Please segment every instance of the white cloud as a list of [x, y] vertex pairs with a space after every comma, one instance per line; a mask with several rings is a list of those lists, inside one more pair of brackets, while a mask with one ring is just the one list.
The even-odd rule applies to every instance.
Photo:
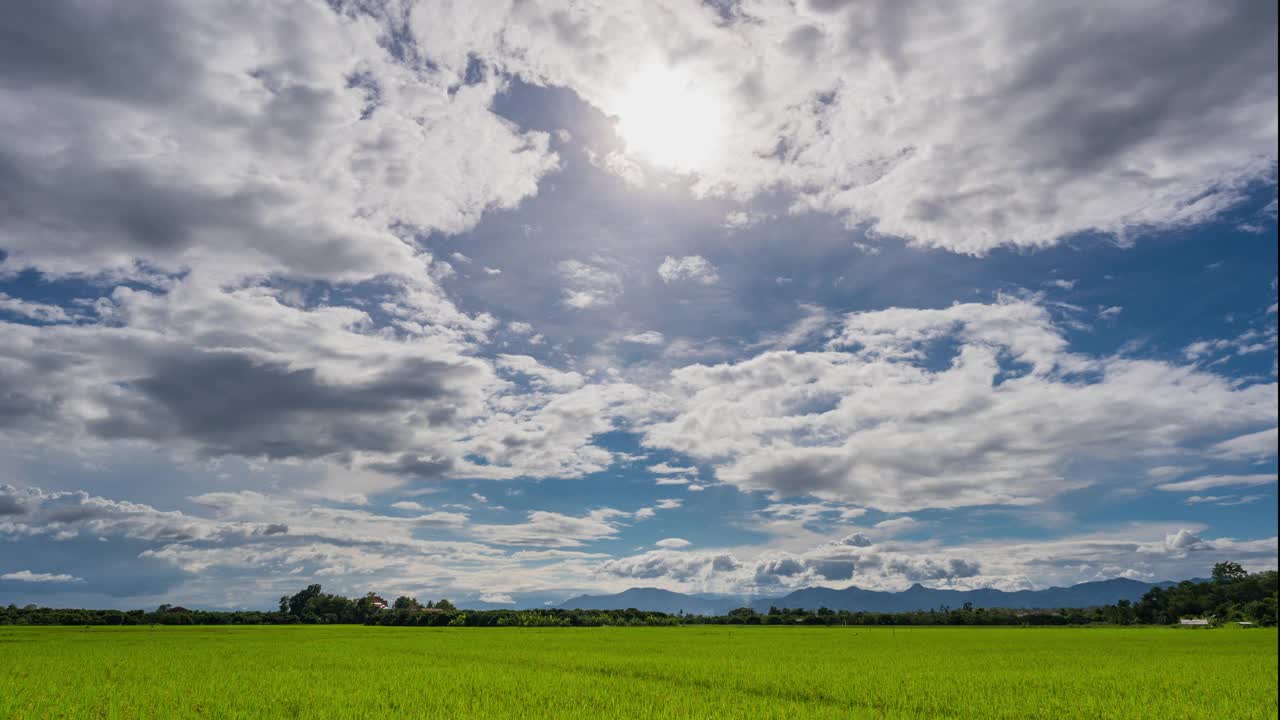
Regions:
[[726, 214], [721, 226], [728, 230], [733, 231], [746, 229], [754, 226], [766, 220], [772, 219], [772, 215], [766, 213], [742, 210], [732, 211]]
[[1187, 529], [1180, 529], [1176, 533], [1172, 533], [1166, 536], [1165, 545], [1171, 551], [1179, 552], [1202, 549], [1209, 549], [1213, 547]]
[[799, 307], [803, 314], [801, 318], [780, 332], [766, 335], [758, 342], [751, 345], [752, 349], [766, 348], [775, 349], [785, 349], [795, 347], [813, 339], [828, 328], [832, 321], [831, 314], [824, 308], [817, 305], [802, 303]]
[[565, 285], [563, 292], [563, 302], [566, 306], [576, 309], [585, 309], [599, 306], [612, 305], [622, 293], [622, 279], [620, 275], [599, 265], [586, 263], [576, 260], [564, 260], [557, 266]]
[[83, 579], [69, 574], [37, 573], [27, 570], [21, 570], [14, 572], [0, 574], [0, 581], [11, 581], [33, 583], [79, 583], [84, 582]]
[[1205, 539], [1202, 526], [1182, 526], [1157, 523], [1128, 525], [1106, 531], [1042, 540], [1012, 542], [1004, 538], [939, 548], [932, 541], [875, 543], [861, 533], [791, 552], [762, 547], [699, 551], [659, 549], [602, 562], [596, 567], [601, 575], [688, 592], [775, 593], [816, 585], [839, 588], [850, 586], [881, 590], [902, 590], [916, 582], [935, 587], [966, 589], [990, 587], [1006, 590], [1034, 589], [1124, 576], [1149, 581], [1198, 576], [1215, 562], [1236, 557], [1252, 571], [1275, 568], [1276, 538], [1248, 541], [1225, 538]]
[[627, 184], [637, 188], [645, 186], [646, 180], [646, 175], [643, 168], [636, 162], [625, 154], [615, 150], [601, 156], [588, 150], [588, 159], [592, 164], [621, 179]]
[[495, 604], [505, 604], [512, 605], [516, 604], [516, 600], [509, 594], [496, 592], [482, 593], [479, 597], [480, 602]]
[[667, 549], [679, 549], [687, 547], [691, 545], [690, 541], [680, 538], [665, 538], [656, 542], [654, 546]]
[[[730, 148], [666, 186], [715, 197], [709, 218], [765, 192], [792, 213], [827, 212], [869, 232], [854, 247], [875, 255], [881, 234], [977, 255], [1002, 245], [1041, 247], [1085, 230], [1134, 235], [1211, 218], [1275, 172], [1273, 6], [1188, 7], [1160, 0], [1100, 9], [1083, 24], [1070, 10], [986, 1], [959, 9], [761, 0], [719, 14], [703, 3], [654, 7], [634, 0], [567, 7], [421, 2], [400, 6], [288, 0], [247, 16], [226, 0], [143, 1], [84, 14], [46, 3], [11, 20], [41, 51], [0, 63], [0, 163], [14, 211], [0, 216], [1, 275], [30, 268], [49, 276], [80, 275], [101, 296], [62, 306], [0, 294], [0, 418], [10, 458], [73, 447], [86, 468], [112, 453], [164, 456], [178, 478], [216, 472], [274, 492], [196, 493], [190, 513], [80, 493], [6, 489], [0, 496], [0, 533], [17, 541], [127, 540], [222, 598], [235, 595], [220, 573], [258, 578], [270, 601], [272, 577], [393, 578], [400, 583], [456, 582], [477, 590], [521, 576], [520, 562], [547, 562], [536, 583], [586, 583], [596, 554], [560, 549], [619, 537], [625, 523], [681, 506], [671, 498], [629, 514], [607, 509], [580, 516], [538, 512], [513, 525], [473, 525], [468, 516], [400, 499], [389, 517], [370, 509], [445, 478], [573, 478], [610, 469], [621, 455], [597, 443], [604, 432], [634, 430], [650, 445], [682, 451], [735, 488], [819, 498], [775, 505], [759, 515], [776, 528], [851, 522], [867, 510], [1033, 503], [1087, 483], [1150, 483], [1205, 470], [1211, 460], [1265, 460], [1275, 456], [1275, 385], [1216, 373], [1211, 361], [1274, 350], [1276, 331], [1262, 325], [1186, 348], [1199, 366], [1072, 353], [1054, 310], [1029, 299], [833, 316], [819, 306], [754, 345], [702, 338], [669, 342], [663, 363], [761, 353], [731, 363], [682, 367], [664, 384], [652, 367], [602, 375], [594, 358], [575, 358], [553, 316], [540, 336], [531, 324], [458, 309], [443, 278], [478, 267], [492, 289], [522, 281], [519, 255], [498, 284], [482, 248], [441, 240], [528, 200], [560, 165], [547, 132], [528, 132], [493, 111], [510, 78], [568, 89], [609, 114], [626, 107], [615, 91], [652, 58], [677, 57], [699, 92], [735, 121], [718, 141]], [[737, 559], [729, 553], [617, 563], [614, 580], [669, 564], [692, 579], [734, 588], [843, 580], [858, 567], [884, 586], [909, 578], [1010, 584], [1039, 560], [1111, 567], [1125, 556], [1166, 553], [1160, 534], [1016, 551], [1016, 563], [982, 547], [947, 552], [921, 545], [851, 559], [828, 550]], [[624, 297], [623, 261], [581, 254], [556, 266], [564, 306], [611, 309]], [[720, 274], [707, 258], [665, 243], [648, 249], [663, 283], [715, 284]], [[1259, 556], [1267, 543], [1214, 538], [1195, 527], [1172, 550]], [[617, 150], [591, 159], [633, 185], [673, 179]], [[621, 307], [607, 338], [661, 345], [653, 320]], [[702, 492], [697, 468], [657, 464], [658, 484]], [[420, 532], [441, 528], [502, 546], [546, 548], [521, 555], [477, 542], [422, 542]], [[744, 229], [776, 215], [743, 208], [723, 217], [726, 230]], [[491, 355], [492, 337], [539, 347], [547, 356]], [[1192, 495], [1189, 504], [1252, 502], [1258, 495]], [[1205, 475], [1163, 489], [1244, 476]], [[1088, 456], [1104, 467], [1085, 472], [1074, 459]], [[828, 341], [821, 353], [786, 350]]]
[[645, 331], [643, 332], [624, 336], [623, 339], [626, 342], [645, 345], [661, 345], [665, 339], [662, 333], [655, 331]]
[[580, 388], [586, 383], [582, 375], [576, 372], [569, 372], [559, 371], [541, 364], [531, 356], [521, 355], [499, 355], [495, 364], [500, 368], [514, 373], [518, 373], [530, 378], [535, 385], [557, 391], [567, 391]]
[[1258, 486], [1276, 483], [1277, 479], [1275, 474], [1251, 474], [1247, 475], [1213, 475], [1203, 476], [1188, 480], [1157, 485], [1157, 489], [1172, 492], [1196, 492], [1221, 487], [1250, 486]]
[[606, 508], [592, 511], [584, 516], [576, 517], [548, 511], [531, 511], [525, 523], [497, 525], [473, 524], [466, 531], [474, 538], [500, 545], [557, 548], [578, 547], [588, 543], [615, 537], [619, 531], [618, 520], [629, 514], [613, 509]]
[[941, 310], [894, 309], [850, 314], [828, 352], [771, 351], [740, 362], [715, 366], [692, 365], [673, 371], [669, 392], [672, 414], [646, 428], [645, 445], [675, 451], [714, 465], [717, 479], [745, 490], [766, 490], [793, 497], [806, 494], [899, 513], [927, 507], [1036, 503], [1066, 490], [1093, 483], [1128, 481], [1123, 471], [1109, 478], [1072, 472], [1073, 459], [1081, 456], [1157, 466], [1198, 453], [1202, 438], [1247, 431], [1273, 422], [1277, 412], [1275, 384], [1245, 383], [1195, 368], [1118, 356], [1092, 357], [1073, 353], [1046, 309], [1030, 301], [1004, 299], [994, 305], [965, 304]]
[[670, 283], [682, 281], [690, 281], [705, 284], [715, 284], [719, 279], [716, 268], [704, 257], [697, 255], [678, 257], [667, 256], [658, 268], [658, 273], [664, 283]]
[[690, 466], [684, 467], [671, 465], [665, 462], [661, 462], [647, 467], [648, 471], [655, 474], [673, 475], [686, 474], [695, 474], [699, 471], [696, 466]]
[[[559, 166], [545, 133], [522, 132], [489, 109], [502, 83], [492, 76], [477, 84], [459, 86], [466, 66], [411, 67], [397, 62], [380, 42], [387, 30], [371, 17], [336, 12], [324, 3], [294, 0], [245, 14], [229, 1], [148, 2], [142, 14], [111, 5], [93, 13], [49, 11], [24, 15], [14, 31], [51, 50], [6, 63], [0, 101], [0, 135], [12, 194], [24, 201], [0, 221], [8, 268], [34, 267], [50, 273], [134, 273], [137, 260], [168, 270], [188, 268], [225, 277], [278, 273], [349, 281], [388, 274], [423, 277], [423, 262], [412, 242], [414, 232], [458, 233], [470, 228], [490, 208], [509, 208], [536, 192], [539, 177]], [[171, 41], [179, 27], [185, 42]]]
[[864, 534], [860, 533], [853, 533], [839, 540], [839, 544], [854, 547], [868, 547], [875, 543]]
[[1263, 459], [1277, 456], [1277, 444], [1280, 440], [1280, 429], [1272, 428], [1225, 440], [1212, 446], [1211, 451], [1214, 456], [1227, 459]]
[[1237, 496], [1233, 495], [1217, 496], [1203, 496], [1193, 495], [1184, 499], [1183, 503], [1188, 505], [1205, 504], [1212, 504], [1220, 506], [1232, 506], [1248, 504], [1255, 502], [1263, 498], [1263, 496], [1257, 495], [1253, 495]]
[[[1076, 8], [995, 0], [958, 6], [909, 6], [887, 2], [817, 5], [763, 0], [728, 20], [702, 4], [666, 6], [660, 15], [640, 1], [567, 9], [531, 7], [484, 22], [443, 8], [421, 9], [413, 26], [421, 41], [445, 57], [464, 57], [478, 38], [514, 72], [571, 89], [609, 115], [629, 109], [628, 80], [664, 58], [681, 58], [670, 74], [697, 77], [696, 92], [732, 119], [714, 139], [726, 152], [708, 152], [694, 169], [697, 193], [743, 199], [778, 188], [795, 194], [793, 212], [812, 210], [838, 214], [849, 224], [960, 252], [981, 254], [1001, 245], [1042, 247], [1085, 231], [1109, 232], [1126, 241], [1147, 229], [1202, 222], [1241, 201], [1250, 182], [1272, 178], [1276, 161], [1274, 10], [1267, 5], [1189, 6], [1166, 0], [1107, 5], [1082, 22]], [[461, 17], [468, 17], [466, 37], [443, 37]], [[1239, 80], [1223, 87], [1224, 75]]]
[[877, 523], [873, 527], [876, 529], [891, 534], [895, 534], [904, 530], [908, 529], [917, 524], [916, 520], [910, 517], [903, 516], [885, 520]]
[[0, 314], [7, 313], [28, 319], [46, 323], [54, 323], [69, 322], [74, 318], [61, 306], [29, 301], [10, 296], [0, 291]]

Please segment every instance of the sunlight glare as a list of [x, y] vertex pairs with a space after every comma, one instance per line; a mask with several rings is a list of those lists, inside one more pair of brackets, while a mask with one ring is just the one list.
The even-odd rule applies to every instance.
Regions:
[[652, 66], [634, 74], [624, 86], [614, 106], [618, 121], [617, 130], [629, 153], [653, 164], [680, 172], [692, 172], [706, 169], [719, 153], [725, 128], [722, 105], [710, 90], [695, 85], [688, 73], [670, 68]]

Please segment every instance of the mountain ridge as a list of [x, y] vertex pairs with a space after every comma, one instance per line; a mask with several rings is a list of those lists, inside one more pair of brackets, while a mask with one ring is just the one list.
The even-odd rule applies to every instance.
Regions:
[[963, 590], [929, 588], [917, 583], [902, 591], [868, 590], [854, 586], [848, 588], [806, 587], [775, 597], [743, 597], [686, 594], [654, 587], [637, 587], [607, 595], [579, 595], [556, 606], [565, 609], [628, 609], [703, 615], [723, 614], [737, 607], [750, 607], [762, 613], [772, 607], [815, 610], [822, 606], [832, 610], [875, 612], [909, 612], [947, 607], [958, 608], [969, 602], [975, 607], [1019, 609], [1079, 608], [1114, 604], [1121, 600], [1137, 601], [1152, 588], [1176, 585], [1174, 581], [1150, 583], [1124, 578], [1115, 579], [1092, 581], [1064, 587], [1055, 586], [1039, 590], [1006, 591], [990, 588]]

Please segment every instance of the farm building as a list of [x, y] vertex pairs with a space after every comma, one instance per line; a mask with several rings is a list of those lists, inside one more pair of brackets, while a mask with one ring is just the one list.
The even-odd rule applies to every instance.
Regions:
[[1237, 625], [1243, 628], [1249, 628], [1254, 626], [1254, 623], [1245, 621], [1237, 622]]
[[1210, 626], [1210, 622], [1208, 619], [1198, 618], [1184, 618], [1179, 621], [1182, 626], [1201, 627], [1206, 627]]
[[385, 610], [389, 607], [387, 601], [379, 596], [374, 595], [370, 598], [373, 608], [380, 610]]

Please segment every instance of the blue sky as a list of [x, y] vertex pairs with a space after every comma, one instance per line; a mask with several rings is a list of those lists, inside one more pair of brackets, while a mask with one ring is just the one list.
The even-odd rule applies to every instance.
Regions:
[[961, 9], [833, 2], [617, 3], [595, 8], [552, 3], [292, 2], [261, 9], [162, 0], [94, 10], [54, 1], [29, 14], [0, 13], [0, 588], [0, 601], [56, 605], [261, 607], [311, 581], [345, 594], [408, 594], [489, 606], [536, 605], [639, 585], [756, 596], [808, 586], [1037, 588], [1120, 576], [1153, 581], [1201, 576], [1218, 560], [1276, 568], [1276, 10], [1250, 4], [1126, 3], [1088, 13], [989, 1]]

